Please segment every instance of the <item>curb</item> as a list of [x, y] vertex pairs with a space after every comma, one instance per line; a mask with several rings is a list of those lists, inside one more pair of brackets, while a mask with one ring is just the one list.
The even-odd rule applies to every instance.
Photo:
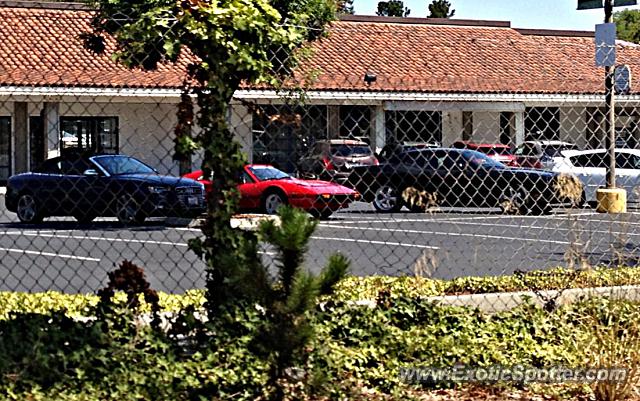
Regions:
[[452, 306], [461, 306], [477, 308], [483, 312], [490, 313], [494, 313], [508, 311], [517, 307], [527, 302], [531, 302], [536, 305], [541, 307], [545, 304], [541, 298], [548, 299], [554, 299], [561, 291], [561, 295], [556, 299], [556, 305], [566, 305], [587, 298], [606, 296], [615, 299], [623, 299], [631, 301], [640, 301], [640, 285], [627, 285], [629, 286], [600, 287], [569, 289], [563, 291], [557, 290], [552, 290], [540, 291], [538, 295], [531, 291], [500, 293], [474, 294], [468, 295], [458, 295], [426, 297], [425, 300], [437, 302], [443, 305]]
[[[539, 292], [540, 296], [531, 291], [475, 294], [465, 295], [455, 295], [424, 297], [418, 298], [423, 301], [434, 302], [442, 306], [477, 308], [482, 312], [490, 314], [509, 311], [526, 303], [532, 303], [539, 307], [544, 307], [544, 301], [540, 298], [553, 299], [561, 290], [546, 290]], [[640, 301], [640, 285], [629, 285], [627, 286], [599, 287], [570, 289], [564, 290], [556, 300], [556, 305], [567, 305], [580, 300], [597, 297], [609, 297], [613, 299], [622, 299], [630, 301]], [[374, 309], [378, 306], [375, 299], [364, 299], [352, 302], [353, 304]]]

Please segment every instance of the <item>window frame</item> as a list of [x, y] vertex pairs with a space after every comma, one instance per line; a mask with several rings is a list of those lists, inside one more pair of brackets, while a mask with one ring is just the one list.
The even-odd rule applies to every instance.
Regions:
[[[59, 132], [60, 152], [72, 151], [73, 149], [86, 150], [99, 154], [118, 154], [120, 150], [119, 116], [60, 116], [59, 121], [60, 127]], [[88, 138], [82, 138], [78, 135], [84, 135], [80, 132], [79, 125], [75, 126], [78, 146], [63, 147], [63, 127], [67, 124], [77, 122], [88, 123]], [[112, 120], [114, 127], [109, 135], [115, 137], [115, 149], [112, 140], [110, 142], [112, 146], [108, 147], [102, 146], [100, 124], [108, 120]]]

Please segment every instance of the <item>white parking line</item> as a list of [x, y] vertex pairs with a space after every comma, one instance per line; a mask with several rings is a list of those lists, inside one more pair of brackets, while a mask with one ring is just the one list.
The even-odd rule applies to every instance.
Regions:
[[177, 246], [184, 247], [188, 247], [187, 243], [163, 241], [156, 241], [132, 239], [128, 239], [108, 237], [85, 236], [65, 234], [59, 234], [55, 232], [50, 233], [36, 232], [24, 232], [13, 231], [9, 232], [0, 233], [4, 235], [15, 235], [20, 236], [20, 235], [36, 237], [47, 237], [65, 239], [90, 240], [97, 241], [123, 242], [130, 243], [148, 244]]
[[[515, 241], [534, 242], [554, 244], [567, 245], [573, 244], [576, 245], [583, 245], [579, 243], [563, 241], [549, 240], [534, 238], [513, 237], [492, 235], [467, 233], [445, 232], [404, 229], [381, 229], [369, 227], [359, 227], [358, 230], [363, 231], [369, 231], [397, 233], [425, 234], [432, 235], [467, 237], [485, 239], [491, 239]], [[352, 229], [352, 227], [346, 227], [334, 225], [323, 225], [322, 227], [342, 229]], [[390, 243], [380, 242], [382, 244], [388, 244]]]
[[[636, 233], [607, 230], [593, 230], [582, 227], [571, 228], [567, 228], [555, 226], [523, 225], [492, 223], [470, 222], [452, 219], [444, 219], [428, 220], [424, 219], [420, 220], [416, 219], [399, 220], [398, 223], [413, 222], [422, 222], [432, 224], [448, 224], [456, 226], [465, 226], [463, 225], [478, 227], [493, 227], [506, 228], [525, 229], [546, 230], [567, 232], [576, 231], [583, 231], [592, 234], [622, 235], [635, 236], [640, 236], [640, 232]], [[351, 227], [344, 227], [347, 228], [359, 231], [360, 227]], [[373, 222], [371, 223], [388, 223], [385, 221]], [[321, 226], [332, 227], [332, 226], [326, 224], [321, 224]], [[593, 222], [593, 220], [588, 220], [582, 219], [582, 221], [586, 221]], [[601, 222], [606, 223], [606, 221], [596, 220], [596, 222]]]
[[370, 240], [357, 239], [343, 238], [321, 237], [317, 236], [312, 236], [311, 239], [332, 241], [349, 242], [362, 243], [380, 245], [390, 245], [404, 247], [424, 249], [429, 249], [436, 250], [440, 249], [439, 247], [426, 245], [415, 244], [395, 242], [391, 242]]
[[[347, 224], [359, 224], [398, 222], [437, 222], [442, 220], [447, 221], [459, 221], [478, 220], [499, 219], [512, 218], [535, 219], [565, 219], [569, 216], [588, 216], [597, 215], [600, 213], [594, 212], [583, 212], [578, 213], [537, 216], [525, 215], [491, 215], [462, 217], [454, 217], [450, 218], [444, 217], [440, 213], [434, 214], [424, 213], [425, 218], [418, 219], [416, 218], [404, 218], [394, 217], [371, 219], [356, 219], [332, 220], [328, 223], [337, 222]], [[326, 223], [321, 223], [321, 225], [326, 224]]]
[[48, 252], [34, 251], [18, 249], [10, 248], [0, 248], [0, 251], [11, 253], [18, 253], [22, 254], [42, 256], [63, 258], [64, 259], [68, 259], [84, 261], [89, 261], [100, 262], [102, 259], [88, 257], [84, 257], [72, 255], [61, 254]]

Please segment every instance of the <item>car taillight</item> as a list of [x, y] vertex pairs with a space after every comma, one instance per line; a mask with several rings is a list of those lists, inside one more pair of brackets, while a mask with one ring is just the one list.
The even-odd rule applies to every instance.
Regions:
[[377, 158], [374, 158], [373, 161], [373, 165], [378, 166], [379, 166], [379, 162]]
[[334, 170], [335, 168], [335, 167], [331, 161], [331, 160], [325, 157], [323, 160], [325, 170]]

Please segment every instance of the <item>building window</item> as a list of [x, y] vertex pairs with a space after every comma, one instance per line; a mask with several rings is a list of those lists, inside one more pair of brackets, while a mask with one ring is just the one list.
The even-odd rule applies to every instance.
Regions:
[[327, 106], [321, 106], [292, 107], [285, 105], [276, 106], [270, 105], [261, 106], [253, 112], [252, 124], [253, 136], [253, 163], [261, 163], [270, 164], [286, 172], [294, 172], [297, 167], [297, 162], [315, 143], [317, 139], [327, 139]]
[[118, 117], [60, 117], [60, 124], [61, 128], [60, 145], [61, 152], [72, 150], [86, 150], [97, 153], [118, 153], [119, 148], [118, 127]]
[[388, 111], [385, 113], [386, 133], [387, 142], [393, 141], [404, 142], [434, 142], [441, 143], [442, 139], [442, 116], [440, 111]]
[[370, 142], [371, 122], [371, 107], [367, 106], [345, 105], [340, 106], [340, 127], [338, 137], [345, 138], [356, 138], [361, 139], [368, 143]]
[[0, 117], [0, 182], [4, 184], [11, 174], [11, 117]]
[[525, 123], [526, 140], [555, 140], [559, 139], [560, 122], [559, 111], [559, 107], [532, 107], [525, 110]]

